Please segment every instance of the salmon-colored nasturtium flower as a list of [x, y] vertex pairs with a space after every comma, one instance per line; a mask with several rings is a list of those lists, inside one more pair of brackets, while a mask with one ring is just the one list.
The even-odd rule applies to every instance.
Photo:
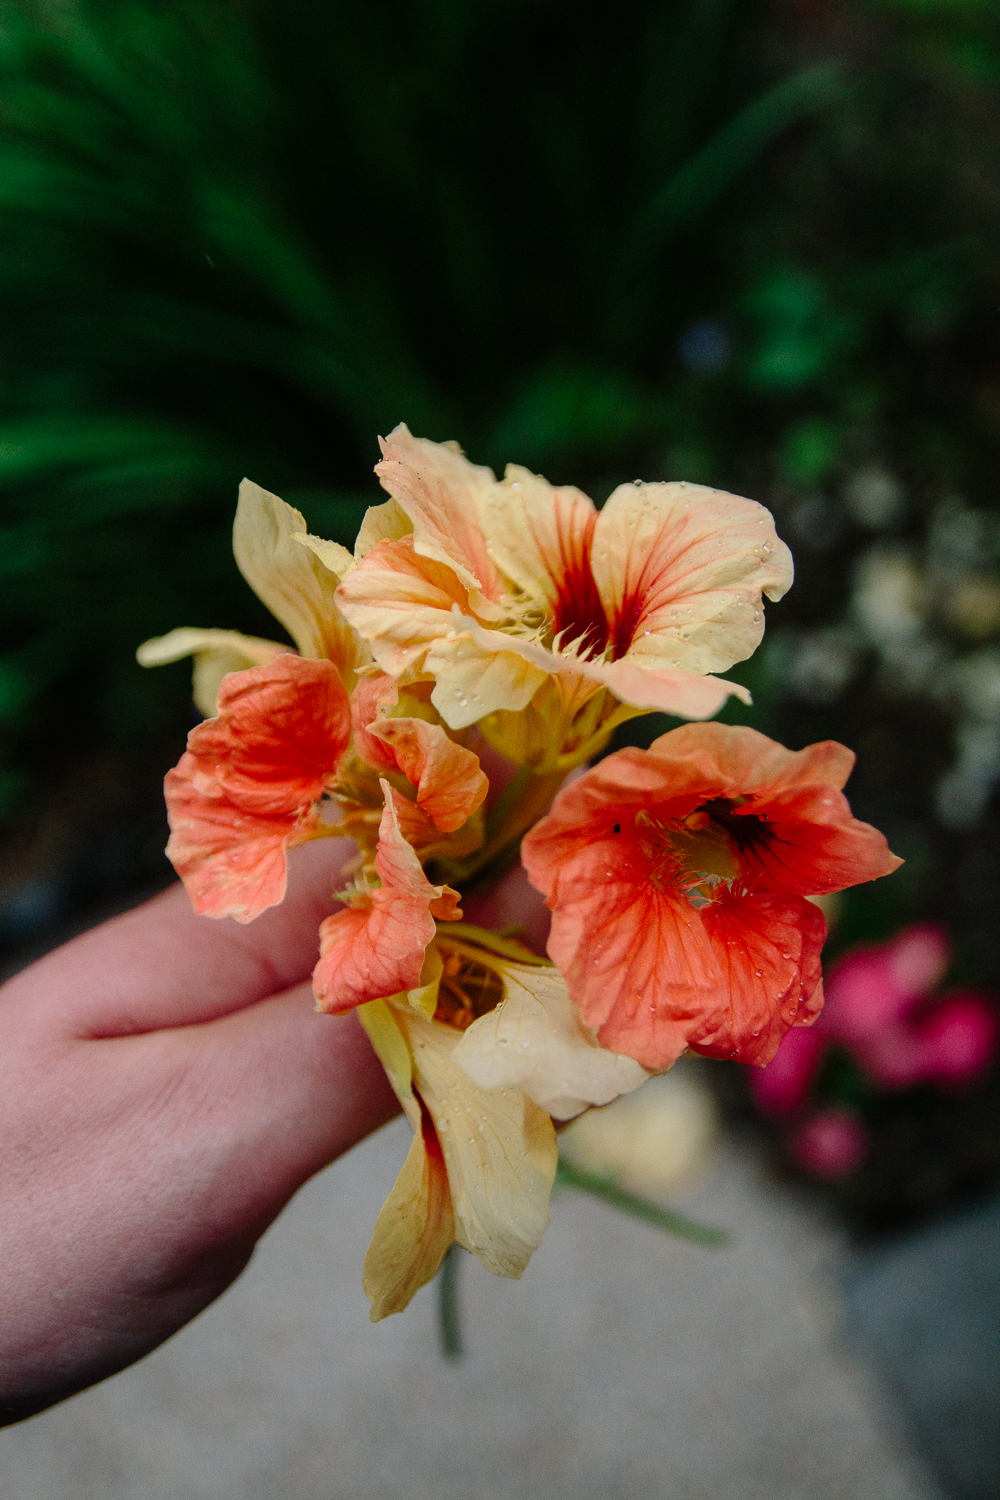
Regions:
[[[362, 1276], [375, 1319], [403, 1309], [456, 1240], [498, 1275], [519, 1276], [544, 1232], [557, 1157], [554, 1124], [633, 1090], [686, 1049], [764, 1063], [789, 1025], [809, 1023], [820, 1007], [822, 916], [806, 897], [889, 872], [897, 863], [878, 832], [854, 820], [840, 791], [854, 758], [840, 746], [820, 744], [795, 755], [752, 731], [699, 723], [661, 737], [649, 751], [619, 751], [563, 789], [521, 847], [527, 871], [554, 911], [547, 960], [510, 936], [463, 923], [463, 893], [501, 872], [569, 769], [601, 749], [616, 723], [652, 708], [704, 719], [741, 688], [712, 676], [753, 653], [763, 631], [762, 596], [778, 599], [792, 580], [791, 560], [766, 511], [754, 502], [691, 484], [622, 485], [599, 513], [585, 495], [510, 466], [502, 483], [451, 445], [417, 440], [401, 425], [384, 444], [378, 472], [390, 500], [368, 510], [353, 550], [310, 535], [299, 512], [247, 480], [241, 487], [233, 549], [244, 577], [288, 633], [283, 643], [216, 629], [180, 628], [139, 648], [145, 666], [194, 656], [194, 699], [205, 716], [166, 782], [171, 857], [199, 913], [248, 921], [284, 897], [288, 849], [313, 837], [350, 836], [358, 848], [321, 930], [313, 990], [321, 1012], [357, 1011], [415, 1132], [406, 1162], [377, 1222]], [[507, 755], [513, 780], [489, 794], [483, 741]]]
[[570, 743], [584, 755], [589, 747], [571, 727], [581, 714], [593, 736], [607, 730], [618, 703], [636, 710], [660, 709], [687, 718], [708, 718], [739, 686], [709, 676], [752, 654], [763, 634], [762, 594], [779, 599], [792, 581], [791, 554], [775, 534], [771, 515], [755, 502], [694, 484], [620, 485], [599, 513], [586, 495], [571, 487], [555, 488], [526, 470], [509, 465], [504, 481], [467, 461], [455, 447], [416, 439], [400, 425], [383, 444], [383, 459], [376, 471], [392, 498], [380, 520], [381, 539], [372, 545], [374, 530], [345, 573], [336, 598], [345, 617], [368, 642], [378, 665], [395, 678], [431, 677], [435, 684], [431, 702], [454, 730], [477, 722], [513, 756], [525, 743], [525, 728], [506, 719], [538, 699], [547, 732], [530, 735], [525, 757], [533, 761]]
[[888, 874], [900, 864], [879, 832], [853, 818], [841, 790], [855, 761], [851, 751], [830, 741], [793, 753], [751, 729], [711, 724], [683, 726], [655, 740], [649, 751], [626, 749], [610, 756], [559, 794], [551, 810], [524, 839], [521, 854], [529, 876], [554, 911], [548, 951], [565, 976], [571, 996], [604, 1045], [653, 1069], [668, 1067], [688, 1046], [703, 1054], [765, 1064], [790, 1026], [810, 1024], [822, 1005], [820, 953], [826, 926], [820, 910], [806, 899]]

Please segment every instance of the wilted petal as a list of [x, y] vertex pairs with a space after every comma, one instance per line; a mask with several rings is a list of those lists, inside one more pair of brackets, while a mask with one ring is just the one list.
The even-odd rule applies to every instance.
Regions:
[[396, 717], [382, 712], [398, 705], [398, 690], [393, 680], [383, 673], [361, 679], [352, 697], [352, 717], [355, 728], [355, 749], [360, 756], [380, 771], [399, 771], [416, 789], [416, 803], [438, 830], [451, 833], [462, 827], [485, 800], [489, 784], [476, 754], [451, 740], [441, 725], [408, 715]]
[[338, 579], [310, 548], [294, 538], [307, 532], [306, 521], [299, 511], [245, 478], [241, 485], [233, 536], [233, 548], [238, 568], [262, 601], [288, 631], [303, 657], [333, 660], [350, 688], [355, 670], [371, 659], [367, 648], [346, 623], [335, 600]]
[[174, 662], [188, 656], [194, 656], [193, 683], [193, 698], [200, 712], [207, 718], [216, 715], [218, 690], [225, 675], [269, 663], [278, 655], [290, 651], [287, 646], [259, 638], [250, 637], [234, 631], [179, 627], [164, 636], [145, 641], [135, 653], [140, 666], [150, 667]]
[[622, 485], [614, 491], [598, 516], [593, 543], [593, 573], [608, 618], [613, 657], [633, 654], [643, 666], [681, 668], [701, 674], [723, 670], [754, 653], [764, 629], [761, 594], [778, 600], [793, 582], [791, 553], [776, 535], [771, 515], [756, 502], [691, 483]]
[[481, 1088], [517, 1085], [545, 1112], [557, 1119], [570, 1119], [589, 1105], [602, 1105], [638, 1087], [649, 1075], [635, 1060], [604, 1049], [591, 1029], [585, 1026], [569, 997], [563, 975], [555, 968], [508, 964], [501, 971], [506, 996], [498, 1007], [475, 1021], [463, 1034], [452, 1057]]
[[450, 921], [458, 915], [457, 894], [445, 885], [435, 886], [428, 882], [415, 852], [400, 828], [400, 813], [408, 805], [386, 781], [381, 783], [386, 803], [380, 826], [375, 868], [382, 884], [357, 906], [352, 906], [326, 919], [320, 927], [321, 955], [312, 979], [319, 1010], [338, 1014], [365, 1002], [407, 991], [419, 985], [425, 952], [435, 933], [435, 915]]

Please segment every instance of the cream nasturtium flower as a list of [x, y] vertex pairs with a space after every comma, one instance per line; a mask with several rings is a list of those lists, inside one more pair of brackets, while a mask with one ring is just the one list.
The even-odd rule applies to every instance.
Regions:
[[[418, 925], [441, 891], [425, 883], [422, 902], [417, 868], [408, 869], [388, 796], [380, 870], [386, 915], [378, 915], [383, 961], [364, 960], [357, 945], [351, 962], [342, 962], [342, 944], [361, 934], [349, 911], [324, 923], [323, 949], [336, 963], [328, 977], [317, 968], [319, 1007], [329, 1012], [355, 1006], [415, 1132], [403, 1169], [377, 1220], [362, 1277], [375, 1321], [403, 1309], [416, 1291], [434, 1275], [452, 1241], [457, 1241], [495, 1274], [518, 1279], [546, 1230], [557, 1155], [552, 1117], [563, 1120], [638, 1087], [649, 1074], [635, 1061], [607, 1051], [578, 1019], [559, 971], [512, 940], [453, 920], [431, 925], [432, 941], [414, 944]], [[361, 974], [372, 991], [404, 973], [411, 953], [422, 956], [418, 983], [411, 990], [362, 1001]], [[395, 969], [384, 961], [396, 950], [400, 959]]]
[[[402, 424], [382, 443], [383, 458], [376, 471], [392, 500], [378, 508], [351, 561], [341, 548], [328, 562], [344, 572], [336, 597], [346, 619], [369, 643], [378, 666], [398, 680], [434, 679], [432, 702], [452, 730], [479, 722], [484, 733], [516, 757], [536, 765], [555, 738], [578, 748], [603, 728], [619, 703], [635, 711], [660, 710], [687, 718], [710, 718], [731, 693], [746, 697], [744, 688], [711, 676], [752, 654], [763, 634], [762, 594], [778, 600], [792, 582], [792, 559], [764, 508], [752, 501], [690, 483], [622, 484], [599, 512], [586, 496], [572, 487], [555, 488], [523, 468], [508, 465], [504, 481], [466, 460], [457, 447], [414, 438]], [[517, 728], [502, 717], [525, 710], [534, 699], [543, 709], [544, 724]], [[331, 544], [312, 542], [320, 558]]]

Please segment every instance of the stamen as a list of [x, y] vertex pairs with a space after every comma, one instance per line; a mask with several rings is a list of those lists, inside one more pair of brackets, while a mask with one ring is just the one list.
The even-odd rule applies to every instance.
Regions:
[[479, 1017], [496, 1008], [503, 998], [503, 985], [499, 976], [493, 969], [461, 952], [452, 950], [443, 954], [443, 967], [434, 1019], [461, 1031], [466, 1030]]

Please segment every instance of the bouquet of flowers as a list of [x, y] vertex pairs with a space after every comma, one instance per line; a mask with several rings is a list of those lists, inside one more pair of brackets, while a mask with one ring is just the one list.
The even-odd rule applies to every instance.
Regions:
[[[199, 914], [247, 922], [284, 898], [288, 849], [317, 838], [350, 836], [357, 850], [320, 932], [313, 988], [321, 1012], [357, 1011], [415, 1133], [410, 1152], [377, 1222], [362, 1273], [374, 1320], [402, 1310], [456, 1242], [500, 1276], [519, 1277], [545, 1232], [556, 1165], [556, 1123], [636, 1089], [687, 1051], [766, 1065], [789, 1027], [810, 1025], [822, 1007], [823, 914], [808, 898], [890, 873], [899, 863], [878, 831], [853, 818], [842, 790], [854, 756], [832, 741], [792, 752], [751, 729], [697, 721], [660, 736], [648, 750], [622, 749], [583, 771], [622, 722], [651, 710], [704, 722], [743, 687], [712, 675], [751, 655], [764, 634], [762, 596], [778, 600], [792, 582], [792, 558], [760, 504], [691, 483], [623, 484], [599, 511], [584, 494], [510, 465], [502, 482], [450, 444], [417, 439], [402, 425], [383, 444], [377, 472], [389, 499], [367, 511], [353, 551], [309, 534], [301, 513], [245, 480], [233, 529], [236, 560], [245, 578], [291, 636], [296, 648], [223, 630], [181, 628], [139, 649], [146, 666], [193, 655], [195, 700], [205, 716], [166, 782], [171, 858]], [[464, 923], [462, 897], [497, 880], [518, 859], [552, 911], [546, 959], [511, 932]]]

